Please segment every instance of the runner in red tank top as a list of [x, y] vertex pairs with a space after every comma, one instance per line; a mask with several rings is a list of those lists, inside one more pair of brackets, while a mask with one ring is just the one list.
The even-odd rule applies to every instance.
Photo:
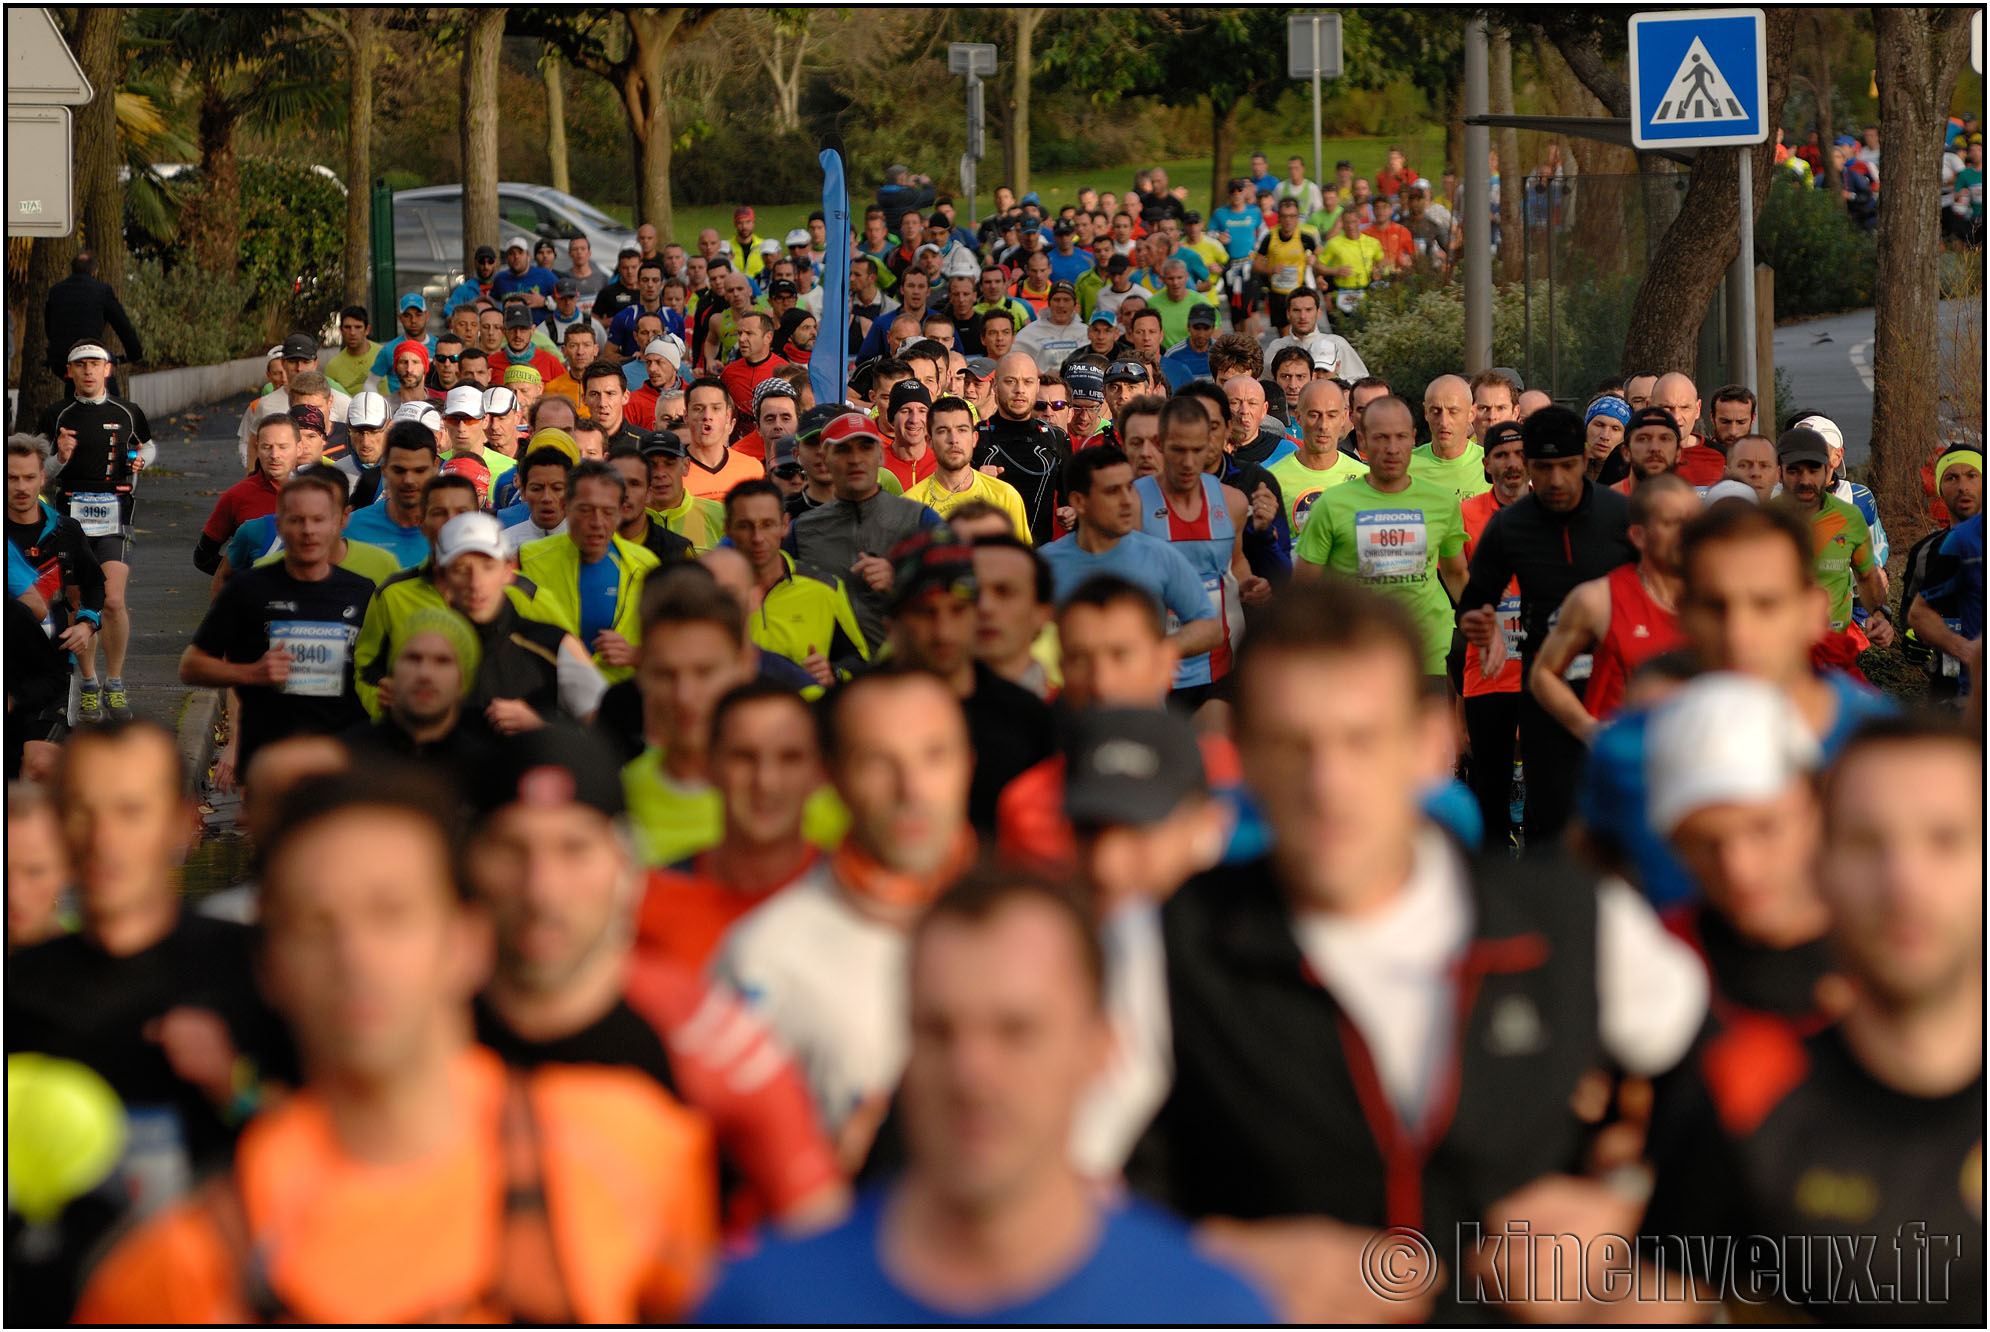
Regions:
[[1593, 649], [1593, 668], [1583, 702], [1589, 715], [1599, 720], [1614, 712], [1622, 702], [1625, 686], [1632, 673], [1649, 658], [1684, 643], [1670, 598], [1661, 603], [1646, 586], [1642, 561], [1637, 565], [1620, 566], [1604, 579], [1609, 599], [1608, 628]]
[[[1651, 657], [1682, 644], [1675, 613], [1680, 582], [1679, 552], [1683, 528], [1703, 507], [1692, 486], [1675, 475], [1662, 474], [1645, 479], [1631, 495], [1629, 536], [1641, 555], [1637, 562], [1575, 587], [1561, 606], [1527, 684], [1542, 707], [1586, 742], [1621, 703], [1630, 672]], [[1593, 651], [1593, 664], [1586, 698], [1579, 699], [1563, 678], [1575, 657]]]

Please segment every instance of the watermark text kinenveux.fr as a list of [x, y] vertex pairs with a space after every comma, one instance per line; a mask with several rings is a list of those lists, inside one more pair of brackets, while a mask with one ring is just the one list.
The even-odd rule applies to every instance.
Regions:
[[1961, 1237], [1909, 1221], [1891, 1233], [1765, 1236], [1581, 1236], [1533, 1231], [1524, 1220], [1494, 1230], [1466, 1222], [1445, 1256], [1422, 1232], [1398, 1226], [1375, 1233], [1361, 1251], [1362, 1278], [1370, 1290], [1386, 1300], [1409, 1301], [1423, 1298], [1446, 1276], [1461, 1304], [1502, 1304], [1512, 1302], [1725, 1302], [1764, 1304], [1786, 1299], [1805, 1304], [1946, 1306], [1950, 1298], [1949, 1270], [1960, 1254]]

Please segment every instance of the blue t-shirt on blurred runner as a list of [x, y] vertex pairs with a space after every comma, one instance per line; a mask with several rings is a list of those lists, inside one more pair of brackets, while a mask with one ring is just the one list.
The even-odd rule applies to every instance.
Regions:
[[1213, 234], [1219, 231], [1227, 232], [1226, 249], [1232, 262], [1248, 257], [1256, 246], [1257, 234], [1264, 220], [1261, 211], [1253, 206], [1234, 210], [1226, 205], [1210, 213], [1208, 230]]
[[580, 642], [592, 645], [600, 631], [613, 628], [621, 573], [618, 561], [605, 556], [589, 564], [584, 560], [580, 563], [578, 575], [578, 593], [580, 620]]
[[1196, 1253], [1182, 1224], [1143, 1204], [1131, 1201], [1103, 1214], [1097, 1245], [1083, 1263], [1050, 1288], [1007, 1306], [957, 1312], [928, 1305], [893, 1281], [879, 1258], [881, 1222], [889, 1195], [881, 1189], [862, 1196], [848, 1220], [828, 1232], [795, 1241], [772, 1240], [759, 1252], [731, 1266], [692, 1321], [715, 1325], [796, 1324], [903, 1324], [926, 1325], [1032, 1324], [1053, 1325], [1140, 1324], [1263, 1324], [1275, 1321], [1264, 1300], [1240, 1278]]

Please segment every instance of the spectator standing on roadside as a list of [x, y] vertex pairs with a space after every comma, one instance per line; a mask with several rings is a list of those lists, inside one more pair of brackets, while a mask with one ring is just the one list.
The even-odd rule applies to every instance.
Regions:
[[[46, 369], [59, 377], [64, 374], [69, 350], [79, 341], [101, 342], [106, 327], [117, 334], [127, 364], [143, 361], [142, 342], [112, 286], [98, 278], [95, 254], [87, 250], [79, 252], [71, 262], [70, 274], [51, 286], [43, 313], [48, 342]], [[73, 389], [65, 389], [65, 396], [73, 396]]]

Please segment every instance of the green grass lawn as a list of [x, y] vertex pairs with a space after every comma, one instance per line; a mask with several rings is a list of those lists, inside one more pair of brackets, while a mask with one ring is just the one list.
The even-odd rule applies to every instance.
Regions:
[[[1188, 187], [1190, 208], [1207, 213], [1210, 158], [1198, 157], [1110, 167], [1032, 173], [1031, 185], [1050, 211], [1073, 201], [1085, 185], [1124, 193], [1137, 167], [1159, 165], [1167, 170], [1172, 185]], [[1327, 137], [1322, 141], [1328, 179], [1334, 162], [1346, 157], [1358, 175], [1370, 178], [1385, 164], [1389, 146], [1403, 145], [1412, 165], [1436, 179], [1443, 147], [1443, 127], [1434, 125], [1417, 138]], [[816, 201], [774, 204], [748, 199], [756, 211], [756, 230], [763, 237], [778, 239], [791, 229], [803, 226]], [[1312, 146], [1309, 133], [1301, 138], [1259, 143], [1239, 142], [1234, 165], [1239, 172], [1248, 170], [1250, 152], [1262, 150], [1270, 157], [1272, 173], [1283, 178], [1285, 160], [1295, 153], [1311, 162]], [[675, 209], [675, 233], [682, 241], [709, 226], [730, 237], [732, 204], [704, 206], [681, 206]], [[982, 162], [982, 178], [977, 198], [978, 210], [984, 213], [992, 206], [993, 188], [1002, 181], [1000, 162], [992, 157]], [[859, 219], [875, 188], [875, 182], [852, 182], [852, 211]], [[634, 216], [628, 207], [610, 206], [605, 210], [627, 222]]]

